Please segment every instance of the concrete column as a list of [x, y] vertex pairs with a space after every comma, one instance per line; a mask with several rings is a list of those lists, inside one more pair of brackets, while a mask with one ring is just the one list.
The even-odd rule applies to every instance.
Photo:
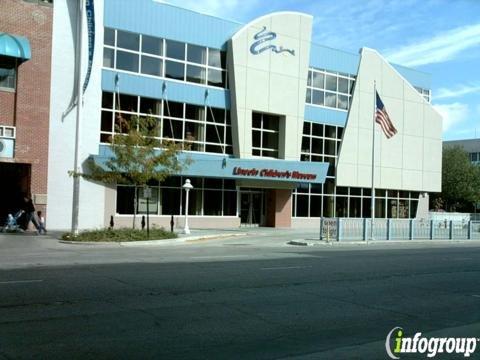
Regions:
[[275, 211], [274, 227], [291, 227], [291, 222], [292, 192], [290, 189], [277, 189], [271, 191], [274, 192], [274, 204], [273, 204]]

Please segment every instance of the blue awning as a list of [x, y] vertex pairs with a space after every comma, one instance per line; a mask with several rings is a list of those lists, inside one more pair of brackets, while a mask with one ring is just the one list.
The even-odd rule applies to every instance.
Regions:
[[25, 37], [2, 32], [0, 32], [0, 55], [18, 58], [22, 60], [22, 61], [31, 59], [31, 51], [30, 44], [29, 40]]

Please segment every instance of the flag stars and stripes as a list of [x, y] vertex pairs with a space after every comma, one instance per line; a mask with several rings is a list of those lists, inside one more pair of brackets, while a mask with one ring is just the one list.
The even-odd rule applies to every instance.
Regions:
[[376, 94], [376, 101], [375, 118], [375, 122], [380, 125], [388, 140], [396, 134], [397, 134], [397, 130], [394, 126], [377, 91]]

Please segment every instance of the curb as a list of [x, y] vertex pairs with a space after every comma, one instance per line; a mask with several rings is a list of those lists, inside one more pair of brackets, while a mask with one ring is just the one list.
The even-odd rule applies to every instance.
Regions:
[[246, 235], [246, 233], [223, 233], [219, 234], [203, 235], [183, 237], [173, 239], [157, 240], [132, 241], [122, 242], [83, 242], [77, 241], [59, 240], [59, 243], [65, 244], [82, 245], [102, 245], [121, 246], [125, 247], [146, 246], [158, 246], [179, 244], [186, 243], [192, 243], [211, 239], [233, 237]]
[[323, 240], [315, 240], [315, 242], [310, 241], [306, 241], [306, 239], [298, 239], [287, 242], [287, 245], [304, 246], [342, 246], [357, 245], [361, 246], [378, 245], [385, 245], [389, 244], [398, 245], [409, 244], [420, 245], [431, 244], [435, 245], [450, 244], [475, 244], [480, 245], [480, 239], [451, 239], [419, 240], [385, 240], [363, 241], [333, 241], [327, 242]]

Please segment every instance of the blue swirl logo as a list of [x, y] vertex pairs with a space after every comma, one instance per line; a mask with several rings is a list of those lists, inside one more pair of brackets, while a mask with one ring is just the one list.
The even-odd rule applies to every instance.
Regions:
[[265, 25], [264, 28], [254, 35], [254, 41], [250, 47], [250, 51], [253, 55], [257, 55], [268, 50], [278, 53], [287, 52], [294, 56], [295, 56], [295, 50], [291, 49], [286, 49], [281, 46], [277, 46], [272, 44], [267, 44], [277, 38], [277, 34], [271, 31], [267, 31]]

